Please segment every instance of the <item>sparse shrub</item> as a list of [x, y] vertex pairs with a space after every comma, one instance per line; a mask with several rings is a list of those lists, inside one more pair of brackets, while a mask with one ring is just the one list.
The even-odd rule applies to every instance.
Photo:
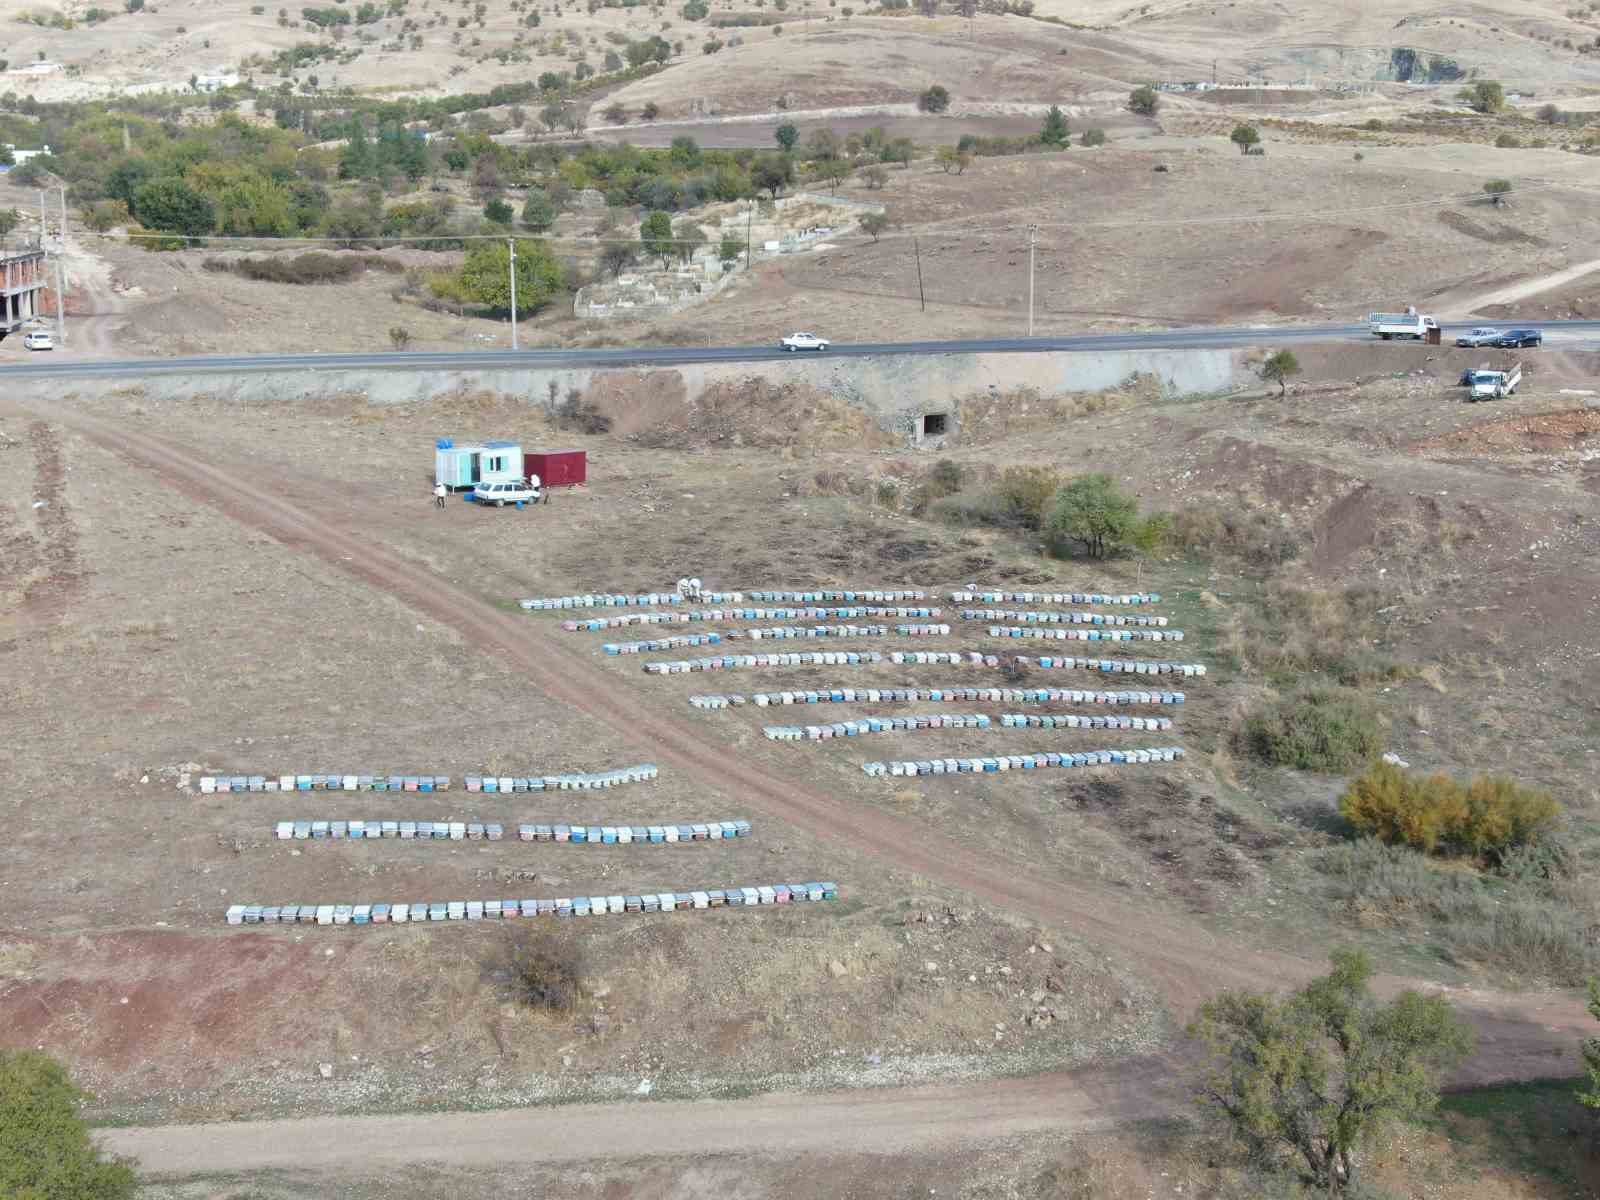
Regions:
[[942, 113], [948, 110], [951, 98], [948, 90], [941, 85], [935, 84], [926, 89], [918, 98], [918, 108], [922, 111], [930, 113]]
[[1483, 190], [1492, 204], [1498, 206], [1503, 203], [1504, 197], [1512, 192], [1513, 186], [1511, 180], [1500, 178], [1487, 180], [1483, 185]]
[[1012, 521], [1026, 528], [1036, 530], [1043, 526], [1049, 508], [1062, 482], [1059, 472], [1053, 468], [1042, 466], [1013, 466], [1001, 471], [997, 490], [1006, 507]]
[[1146, 84], [1135, 88], [1129, 93], [1128, 108], [1139, 115], [1152, 116], [1158, 111], [1160, 103], [1159, 95], [1153, 86]]
[[563, 431], [572, 431], [592, 435], [597, 435], [609, 432], [613, 420], [603, 413], [594, 402], [584, 399], [578, 389], [574, 388], [569, 390], [564, 400], [554, 410], [556, 427]]
[[1521, 140], [1514, 135], [1508, 132], [1503, 132], [1496, 137], [1494, 144], [1496, 148], [1520, 148], [1522, 144]]
[[1246, 717], [1241, 738], [1249, 752], [1265, 764], [1325, 773], [1344, 773], [1371, 761], [1381, 750], [1381, 731], [1375, 707], [1363, 695], [1346, 689], [1313, 689], [1275, 701]]
[[912, 515], [923, 516], [933, 503], [959, 492], [963, 483], [964, 473], [960, 465], [950, 459], [940, 459], [929, 471], [917, 486], [912, 495], [911, 509]]
[[1248, 154], [1260, 141], [1259, 131], [1252, 125], [1242, 123], [1236, 126], [1230, 135], [1230, 141], [1239, 147], [1242, 154]]
[[523, 924], [508, 929], [502, 944], [502, 968], [509, 980], [518, 1001], [531, 1008], [554, 1013], [571, 1012], [582, 997], [584, 984], [584, 959], [581, 939], [563, 935], [547, 927]]
[[1498, 113], [1504, 106], [1504, 92], [1501, 84], [1493, 81], [1479, 81], [1470, 88], [1462, 90], [1458, 95], [1470, 105], [1475, 111], [1486, 114]]
[[1104, 130], [1099, 128], [1092, 128], [1084, 131], [1080, 137], [1080, 143], [1083, 147], [1090, 148], [1104, 146], [1108, 140]]
[[350, 254], [342, 255], [313, 251], [289, 257], [244, 258], [232, 261], [208, 257], [203, 264], [205, 270], [228, 271], [257, 282], [306, 285], [349, 282], [370, 268], [396, 273], [404, 271], [403, 264], [372, 254]]
[[1255, 507], [1226, 508], [1218, 504], [1197, 504], [1178, 510], [1173, 516], [1169, 539], [1171, 545], [1182, 552], [1210, 556], [1231, 556], [1257, 567], [1273, 567], [1293, 559], [1299, 553], [1299, 543], [1294, 534], [1269, 512]]
[[1281, 582], [1271, 585], [1252, 605], [1239, 605], [1223, 642], [1224, 649], [1239, 662], [1260, 668], [1279, 686], [1294, 686], [1306, 675], [1321, 674], [1344, 686], [1362, 686], [1404, 677], [1409, 670], [1374, 646], [1382, 631], [1377, 614], [1393, 597], [1372, 587], [1322, 589]]
[[863, 185], [869, 189], [874, 190], [882, 189], [888, 179], [887, 171], [883, 167], [876, 165], [870, 165], [862, 169], [860, 175]]
[[1503, 777], [1479, 776], [1465, 785], [1441, 773], [1423, 776], [1387, 763], [1376, 763], [1350, 784], [1340, 801], [1340, 811], [1353, 828], [1389, 844], [1403, 844], [1425, 852], [1468, 857], [1497, 864], [1506, 852], [1516, 847], [1535, 844], [1553, 828], [1561, 809], [1549, 793], [1520, 786]]
[[411, 337], [410, 331], [401, 326], [393, 326], [388, 332], [388, 336], [395, 351], [404, 351], [410, 343]]
[[976, 526], [1007, 527], [1016, 525], [1016, 521], [1008, 502], [993, 489], [959, 493], [938, 499], [929, 506], [928, 515], [931, 519], [963, 528]]

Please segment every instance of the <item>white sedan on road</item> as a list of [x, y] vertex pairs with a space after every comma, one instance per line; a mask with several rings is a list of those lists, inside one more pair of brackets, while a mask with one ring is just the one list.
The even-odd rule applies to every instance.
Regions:
[[814, 334], [806, 332], [795, 332], [781, 339], [780, 344], [783, 349], [790, 352], [805, 350], [825, 351], [831, 346], [829, 341]]

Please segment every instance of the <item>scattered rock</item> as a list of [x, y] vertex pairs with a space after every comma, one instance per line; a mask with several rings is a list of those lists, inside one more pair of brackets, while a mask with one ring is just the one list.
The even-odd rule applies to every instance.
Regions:
[[937, 961], [927, 960], [924, 965], [925, 971], [931, 974], [937, 972], [939, 968]]
[[649, 1096], [653, 1090], [653, 1082], [648, 1079], [642, 1079], [634, 1091], [634, 1094], [640, 1096]]
[[836, 959], [828, 961], [827, 968], [829, 975], [836, 979], [845, 977], [848, 973], [847, 968], [840, 962]]
[[326, 1079], [332, 1079], [334, 1068], [332, 1063], [325, 1062], [320, 1064], [318, 1068], [321, 1078]]

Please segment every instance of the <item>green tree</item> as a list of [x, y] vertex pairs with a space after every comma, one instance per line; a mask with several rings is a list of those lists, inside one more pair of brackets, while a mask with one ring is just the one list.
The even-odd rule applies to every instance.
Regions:
[[[649, 101], [641, 108], [640, 115], [641, 119], [646, 122], [654, 121], [659, 116], [660, 110], [659, 105], [653, 101]], [[662, 43], [664, 47], [666, 43]]]
[[743, 240], [731, 235], [725, 235], [720, 239], [719, 250], [719, 258], [724, 264], [737, 262], [743, 253], [745, 246]]
[[930, 113], [942, 113], [948, 110], [951, 98], [948, 90], [941, 85], [934, 84], [927, 89], [918, 97], [918, 108], [922, 111]]
[[1251, 148], [1260, 142], [1260, 136], [1258, 131], [1255, 127], [1248, 124], [1238, 124], [1230, 135], [1230, 141], [1239, 147], [1242, 154], [1248, 153]]
[[1406, 991], [1382, 1005], [1370, 995], [1371, 964], [1362, 952], [1342, 950], [1331, 955], [1332, 971], [1284, 999], [1246, 992], [1226, 992], [1205, 1004], [1188, 1032], [1210, 1055], [1197, 1092], [1202, 1107], [1221, 1118], [1231, 1134], [1262, 1160], [1297, 1160], [1308, 1184], [1335, 1195], [1357, 1182], [1360, 1150], [1388, 1126], [1420, 1120], [1436, 1106], [1439, 1075], [1470, 1053], [1473, 1033], [1443, 998]]
[[1063, 148], [1068, 145], [1069, 129], [1067, 119], [1059, 106], [1053, 105], [1046, 114], [1040, 136], [1041, 142], [1048, 146]]
[[8, 209], [0, 209], [0, 237], [8, 236], [20, 223], [22, 217], [15, 207]]
[[1287, 379], [1300, 373], [1302, 369], [1295, 355], [1288, 348], [1277, 351], [1264, 360], [1260, 368], [1261, 378], [1266, 381], [1279, 383], [1281, 396], [1286, 394]]
[[357, 120], [352, 122], [348, 140], [340, 155], [339, 175], [340, 179], [367, 179], [375, 173], [377, 165], [377, 157], [361, 123]]
[[1095, 473], [1074, 478], [1057, 492], [1046, 528], [1055, 542], [1076, 542], [1089, 557], [1101, 558], [1116, 551], [1132, 536], [1139, 524], [1136, 500], [1121, 492], [1109, 474]]
[[915, 154], [915, 144], [910, 137], [897, 137], [888, 143], [882, 152], [883, 161], [898, 162], [907, 169]]
[[521, 219], [524, 226], [537, 232], [544, 232], [552, 226], [556, 215], [554, 206], [548, 193], [542, 188], [535, 187], [528, 190], [522, 211]]
[[509, 226], [512, 222], [514, 214], [511, 205], [498, 198], [492, 198], [484, 204], [483, 213], [486, 220], [495, 225], [502, 226]]
[[640, 243], [644, 253], [659, 258], [664, 268], [673, 252], [673, 233], [670, 215], [663, 211], [653, 211], [645, 217], [640, 228]]
[[673, 138], [668, 154], [669, 159], [675, 167], [688, 171], [698, 169], [703, 161], [703, 152], [694, 138], [686, 134]]
[[621, 242], [613, 242], [606, 245], [601, 254], [600, 259], [602, 270], [615, 277], [637, 260], [637, 250], [632, 244]]
[[9, 166], [14, 164], [14, 155], [9, 146], [0, 143], [0, 166]]
[[193, 238], [211, 233], [215, 224], [215, 210], [210, 200], [179, 178], [170, 177], [143, 183], [134, 193], [133, 213], [144, 226], [157, 231], [173, 233]]
[[774, 200], [794, 178], [793, 160], [786, 155], [774, 153], [766, 153], [757, 157], [751, 167], [751, 180], [754, 187], [759, 190], [768, 190]]
[[691, 260], [695, 251], [708, 242], [704, 231], [691, 220], [680, 221], [673, 230], [674, 252], [681, 262], [686, 263]]
[[1461, 98], [1465, 99], [1475, 111], [1487, 114], [1497, 113], [1504, 107], [1505, 99], [1502, 85], [1494, 81], [1480, 81], [1461, 93]]
[[[497, 311], [509, 311], [510, 304], [509, 248], [505, 241], [477, 242], [467, 255], [458, 277], [461, 294], [468, 300]], [[517, 304], [519, 314], [535, 312], [549, 303], [562, 289], [563, 280], [561, 267], [547, 243], [541, 239], [515, 239], [516, 255]]]
[[890, 227], [891, 221], [887, 212], [874, 212], [865, 213], [860, 220], [861, 229], [870, 235], [875, 243], [879, 240], [880, 236]]
[[794, 124], [786, 122], [776, 127], [774, 131], [774, 139], [779, 148], [786, 153], [792, 152], [799, 140], [799, 131]]
[[34, 1200], [128, 1200], [135, 1195], [136, 1181], [130, 1160], [104, 1158], [92, 1142], [79, 1110], [86, 1097], [56, 1061], [33, 1051], [0, 1051], [0, 1196]]
[[1482, 190], [1489, 196], [1491, 203], [1497, 206], [1503, 203], [1504, 196], [1511, 193], [1513, 189], [1513, 183], [1507, 179], [1492, 179], [1485, 182]]
[[1160, 107], [1160, 96], [1152, 85], [1146, 84], [1135, 88], [1129, 93], [1128, 108], [1134, 113], [1146, 116], [1154, 116]]

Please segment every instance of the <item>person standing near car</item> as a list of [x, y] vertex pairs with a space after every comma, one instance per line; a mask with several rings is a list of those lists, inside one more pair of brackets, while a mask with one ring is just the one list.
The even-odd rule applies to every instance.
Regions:
[[439, 508], [445, 508], [445, 503], [446, 489], [442, 482], [436, 481], [433, 487], [432, 492], [435, 506]]

